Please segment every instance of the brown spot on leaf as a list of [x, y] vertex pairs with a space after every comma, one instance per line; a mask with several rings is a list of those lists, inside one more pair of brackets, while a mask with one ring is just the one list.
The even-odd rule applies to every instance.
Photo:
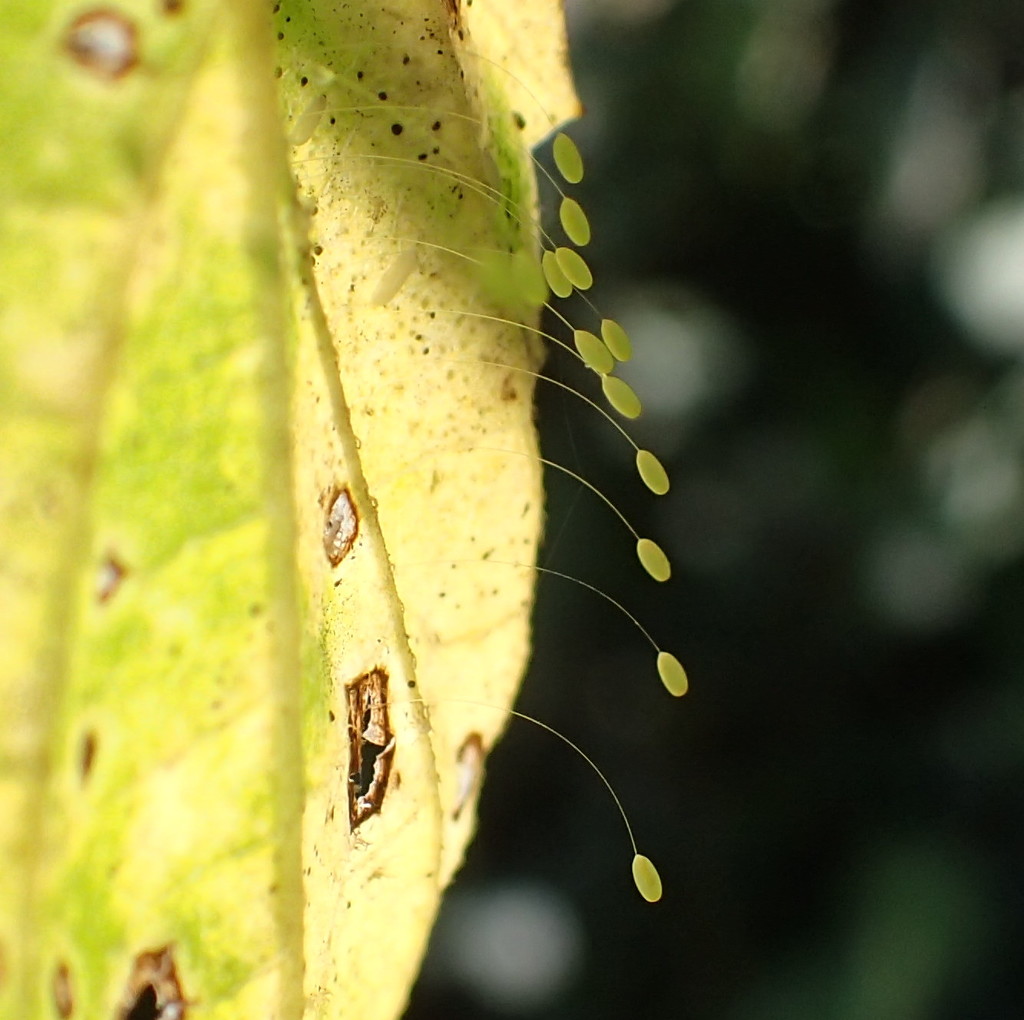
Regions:
[[321, 505], [325, 507], [327, 513], [323, 533], [323, 543], [325, 554], [332, 567], [337, 567], [351, 549], [357, 536], [359, 520], [349, 488], [334, 489], [328, 496], [321, 498]]
[[512, 373], [507, 373], [503, 379], [500, 394], [501, 400], [505, 402], [512, 402], [517, 400], [519, 395], [513, 379]]
[[140, 953], [135, 960], [120, 1004], [115, 1015], [116, 1020], [185, 1020], [188, 1003], [185, 997], [175, 963], [171, 945]]
[[96, 8], [79, 15], [71, 24], [65, 38], [66, 49], [76, 62], [98, 77], [113, 80], [121, 77], [133, 69], [138, 63], [138, 34], [134, 23], [118, 12], [109, 8]]
[[74, 1014], [74, 1003], [70, 972], [66, 962], [60, 961], [54, 972], [52, 982], [52, 990], [54, 1006], [57, 1014], [62, 1020], [67, 1020]]
[[350, 828], [354, 830], [370, 816], [380, 811], [388, 785], [394, 756], [395, 738], [390, 726], [388, 706], [388, 672], [378, 666], [346, 685], [348, 705], [349, 777], [348, 783]]
[[79, 754], [79, 774], [80, 780], [83, 784], [88, 780], [94, 764], [97, 748], [97, 739], [94, 731], [89, 730], [82, 737]]
[[474, 731], [465, 738], [456, 755], [458, 787], [455, 807], [453, 811], [453, 819], [458, 820], [463, 810], [473, 797], [479, 788], [485, 755], [481, 735]]
[[118, 589], [127, 573], [125, 566], [112, 554], [108, 554], [99, 568], [96, 581], [96, 597], [98, 602], [105, 603], [111, 599]]

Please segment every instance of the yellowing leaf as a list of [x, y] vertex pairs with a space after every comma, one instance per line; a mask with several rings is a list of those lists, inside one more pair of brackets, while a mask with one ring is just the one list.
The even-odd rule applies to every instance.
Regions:
[[494, 289], [479, 265], [536, 256], [533, 173], [525, 144], [575, 110], [556, 3], [521, 3], [523, 24], [546, 39], [532, 65], [513, 22], [463, 22], [450, 3], [277, 4], [272, 30], [261, 7], [244, 1], [125, 2], [84, 15], [77, 4], [38, 1], [9, 12], [0, 53], [5, 69], [0, 325], [0, 696], [8, 707], [0, 747], [0, 1016], [116, 1017], [172, 1005], [201, 1017], [395, 1017], [404, 1005], [443, 888], [461, 863], [482, 762], [504, 724], [504, 715], [457, 699], [510, 705], [527, 655], [532, 572], [503, 564], [532, 564], [541, 520], [540, 480], [532, 424], [532, 376], [542, 353], [528, 325], [537, 311], [518, 286]]
[[[478, 263], [497, 250], [536, 252], [532, 167], [511, 111], [480, 122], [478, 97], [464, 88], [463, 68], [477, 58], [461, 46], [462, 25], [432, 5], [408, 4], [370, 44], [356, 42], [361, 13], [327, 27], [312, 11], [279, 13], [285, 103], [296, 123], [310, 106], [325, 113], [293, 160], [309, 220], [318, 291], [303, 298], [296, 421], [300, 435], [317, 437], [316, 456], [298, 459], [297, 505], [311, 557], [305, 565], [313, 621], [320, 619], [328, 673], [318, 702], [343, 717], [342, 688], [378, 670], [388, 678], [389, 709], [395, 748], [384, 806], [351, 836], [346, 809], [346, 773], [325, 785], [314, 776], [345, 756], [345, 735], [335, 726], [307, 744], [313, 780], [306, 820], [307, 894], [307, 983], [324, 1017], [361, 989], [384, 1017], [400, 1006], [418, 961], [439, 894], [460, 862], [473, 822], [472, 803], [481, 751], [489, 748], [506, 721], [501, 712], [457, 702], [459, 698], [510, 706], [525, 663], [533, 572], [508, 570], [506, 562], [533, 563], [540, 522], [540, 478], [532, 425], [532, 375], [541, 357], [534, 334], [497, 317], [534, 321], [537, 308], [505, 307], [487, 298]], [[338, 493], [349, 493], [365, 529], [337, 570], [325, 573], [317, 540], [325, 506]], [[529, 453], [528, 458], [494, 454], [494, 446]], [[368, 944], [386, 948], [386, 962], [365, 951]], [[387, 280], [388, 305], [381, 307], [381, 280]], [[339, 423], [348, 418], [360, 448]], [[387, 578], [393, 564], [399, 604]]]

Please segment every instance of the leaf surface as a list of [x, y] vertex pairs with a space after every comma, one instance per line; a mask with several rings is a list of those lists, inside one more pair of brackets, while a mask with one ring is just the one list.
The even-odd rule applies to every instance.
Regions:
[[0, 1015], [117, 1017], [179, 1001], [190, 1017], [393, 1017], [402, 1009], [442, 893], [470, 838], [482, 759], [503, 727], [504, 714], [451, 699], [510, 705], [527, 656], [532, 574], [487, 561], [532, 563], [542, 514], [532, 417], [532, 376], [541, 354], [527, 324], [537, 312], [512, 289], [490, 286], [480, 264], [536, 251], [533, 174], [526, 147], [556, 120], [574, 112], [555, 4], [522, 4], [524, 16], [554, 26], [535, 71], [508, 42], [509, 24], [465, 23], [448, 3], [277, 4], [272, 35], [259, 4], [127, 2], [100, 10], [109, 21], [83, 26], [77, 4], [18, 4], [3, 40], [6, 145], [0, 158], [12, 195], [2, 211], [0, 522], [0, 693], [11, 709], [0, 739], [0, 937]]

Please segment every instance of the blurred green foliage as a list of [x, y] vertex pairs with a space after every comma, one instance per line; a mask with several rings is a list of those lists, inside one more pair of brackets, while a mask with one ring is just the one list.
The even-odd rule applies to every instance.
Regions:
[[638, 352], [629, 379], [648, 403], [636, 437], [666, 459], [673, 491], [658, 502], [635, 481], [628, 451], [599, 419], [549, 391], [541, 402], [547, 457], [574, 466], [615, 498], [639, 530], [660, 540], [677, 564], [673, 582], [661, 588], [640, 575], [618, 525], [562, 478], [552, 477], [545, 562], [616, 594], [689, 668], [692, 690], [683, 702], [667, 704], [643, 641], [599, 601], [552, 578], [541, 579], [535, 662], [521, 705], [581, 742], [610, 773], [666, 883], [665, 901], [648, 911], [629, 897], [628, 851], [602, 790], [553, 740], [519, 725], [493, 758], [478, 841], [451, 900], [486, 899], [491, 883], [526, 878], [567, 897], [585, 932], [580, 967], [557, 995], [488, 1006], [453, 977], [445, 920], [408, 1017], [683, 1017], [704, 1020], [968, 1020], [1019, 1015], [1024, 996], [1022, 949], [1024, 814], [1024, 334], [1024, 7], [1015, 0], [922, 0], [912, 3], [817, 0], [592, 0], [571, 7], [576, 67], [589, 116], [574, 130], [589, 168], [577, 195], [592, 221], [596, 303], [631, 327]]

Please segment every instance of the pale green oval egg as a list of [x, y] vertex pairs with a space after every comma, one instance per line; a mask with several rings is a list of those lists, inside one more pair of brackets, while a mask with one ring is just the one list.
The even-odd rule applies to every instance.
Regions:
[[593, 284], [593, 275], [588, 265], [579, 253], [572, 249], [565, 247], [557, 247], [555, 253], [559, 267], [568, 281], [580, 291], [588, 290]]
[[572, 293], [573, 285], [567, 278], [554, 251], [544, 251], [541, 264], [543, 274], [549, 288], [555, 295], [561, 298], [566, 298]]
[[588, 368], [602, 375], [611, 372], [615, 364], [614, 359], [600, 338], [591, 332], [584, 330], [576, 329], [573, 334], [575, 347]]
[[660, 582], [667, 581], [671, 575], [671, 567], [667, 556], [658, 544], [647, 538], [640, 538], [637, 542], [636, 550], [638, 558], [644, 568], [652, 578]]
[[575, 244], [581, 246], [586, 246], [591, 241], [591, 230], [588, 218], [577, 201], [569, 197], [563, 197], [559, 212], [560, 221], [567, 237]]
[[655, 494], [664, 495], [669, 491], [670, 483], [666, 470], [657, 457], [651, 452], [645, 449], [637, 449], [636, 464], [638, 472], [645, 485]]
[[579, 183], [583, 179], [584, 171], [582, 158], [576, 145], [570, 137], [563, 132], [559, 132], [553, 140], [552, 149], [555, 164], [559, 172], [566, 181], [573, 184]]
[[615, 319], [602, 319], [601, 328], [601, 334], [605, 343], [615, 358], [621, 362], [629, 361], [632, 356], [632, 346], [629, 336], [623, 327]]
[[627, 418], [633, 419], [638, 417], [642, 410], [640, 399], [628, 384], [615, 376], [605, 375], [602, 379], [602, 390], [606, 399], [616, 411]]
[[642, 854], [636, 853], [632, 863], [632, 875], [637, 889], [645, 900], [651, 903], [659, 901], [662, 896], [662, 884], [659, 873], [651, 860]]
[[666, 651], [659, 651], [657, 659], [657, 669], [663, 684], [670, 694], [676, 697], [682, 696], [688, 692], [688, 677], [684, 668], [676, 656]]

